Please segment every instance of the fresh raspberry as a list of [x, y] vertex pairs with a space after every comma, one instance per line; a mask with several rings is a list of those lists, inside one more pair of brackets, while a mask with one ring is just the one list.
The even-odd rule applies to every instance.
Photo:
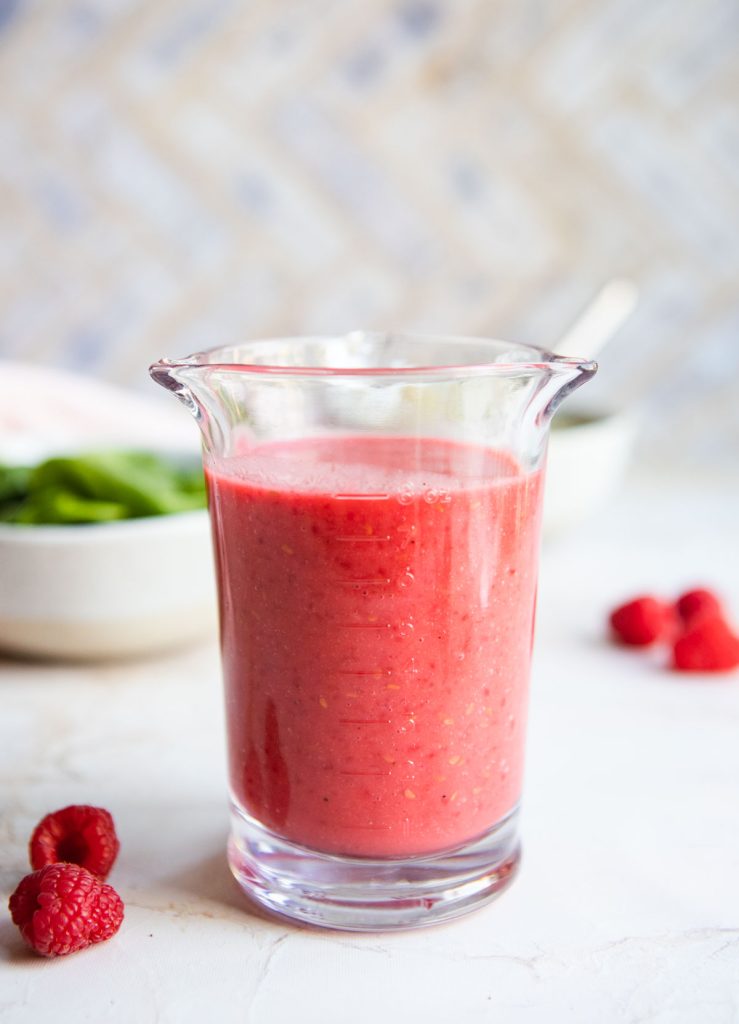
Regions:
[[119, 844], [112, 817], [106, 809], [83, 805], [73, 805], [47, 815], [36, 827], [32, 835], [29, 848], [31, 865], [35, 870], [56, 862], [66, 862], [80, 865], [101, 879], [105, 879], [110, 872], [119, 850]]
[[102, 882], [83, 867], [67, 863], [56, 863], [44, 867], [24, 877], [9, 900], [11, 916], [26, 942], [38, 953], [47, 957], [64, 956], [109, 938], [119, 930], [124, 914], [123, 902], [113, 888]]
[[674, 615], [671, 606], [651, 596], [640, 596], [614, 610], [610, 617], [610, 625], [616, 637], [624, 644], [636, 646], [647, 646], [668, 634], [672, 626]]
[[678, 637], [673, 646], [673, 667], [678, 670], [699, 672], [728, 671], [739, 667], [739, 640], [724, 619], [717, 615], [697, 619], [688, 624], [682, 635]]
[[687, 625], [699, 618], [719, 616], [723, 616], [723, 610], [720, 600], [713, 591], [703, 588], [699, 588], [683, 593], [676, 602], [676, 610], [682, 622]]

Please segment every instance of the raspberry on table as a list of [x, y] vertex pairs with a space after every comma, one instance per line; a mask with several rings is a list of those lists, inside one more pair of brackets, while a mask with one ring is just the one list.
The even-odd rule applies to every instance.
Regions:
[[18, 927], [25, 941], [38, 953], [47, 957], [65, 956], [107, 939], [118, 931], [124, 916], [123, 902], [113, 888], [79, 865], [67, 863], [57, 863], [48, 865], [24, 877], [10, 898], [9, 904], [12, 920]]
[[720, 600], [714, 592], [707, 588], [697, 588], [684, 593], [677, 599], [675, 607], [678, 614], [683, 623], [688, 624], [700, 618], [711, 616], [723, 616], [723, 610]]
[[682, 671], [709, 672], [728, 671], [739, 667], [739, 640], [725, 620], [718, 615], [707, 615], [688, 623], [686, 629], [675, 641], [673, 647], [673, 668]]
[[668, 635], [673, 625], [674, 617], [672, 606], [652, 596], [644, 595], [636, 598], [616, 608], [610, 615], [610, 625], [615, 636], [624, 644], [635, 646], [647, 646]]
[[83, 805], [72, 805], [48, 814], [36, 827], [32, 835], [29, 849], [31, 866], [35, 869], [57, 862], [65, 862], [80, 865], [101, 879], [105, 879], [111, 870], [120, 847], [112, 817], [106, 809]]

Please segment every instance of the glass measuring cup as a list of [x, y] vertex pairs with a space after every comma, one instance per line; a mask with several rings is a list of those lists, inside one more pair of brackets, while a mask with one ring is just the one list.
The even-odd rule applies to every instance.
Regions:
[[185, 402], [201, 428], [217, 569], [232, 811], [228, 863], [249, 896], [274, 912], [318, 925], [355, 930], [380, 930], [429, 924], [462, 914], [494, 896], [510, 883], [519, 859], [517, 820], [522, 781], [528, 679], [533, 632], [545, 450], [551, 415], [565, 396], [595, 373], [596, 364], [493, 340], [357, 332], [344, 336], [255, 341], [154, 364], [151, 376]]

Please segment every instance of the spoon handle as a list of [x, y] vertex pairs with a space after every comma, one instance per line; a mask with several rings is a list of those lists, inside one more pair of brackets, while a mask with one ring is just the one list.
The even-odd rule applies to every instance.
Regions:
[[626, 279], [614, 279], [605, 284], [566, 333], [561, 337], [552, 350], [558, 354], [572, 354], [585, 359], [594, 359], [611, 338], [629, 317], [636, 305], [638, 298], [638, 289], [634, 283]]

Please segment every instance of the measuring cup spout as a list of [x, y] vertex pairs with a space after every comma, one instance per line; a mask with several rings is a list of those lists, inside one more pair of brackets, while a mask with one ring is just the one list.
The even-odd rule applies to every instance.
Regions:
[[169, 391], [183, 402], [190, 412], [197, 417], [198, 410], [197, 403], [191, 389], [180, 378], [177, 372], [177, 364], [167, 359], [163, 359], [149, 367], [150, 375], [154, 381]]
[[578, 388], [592, 378], [597, 371], [597, 363], [593, 361], [554, 355], [541, 368], [541, 385], [536, 394], [536, 419], [538, 424], [546, 427], [561, 403]]
[[197, 354], [185, 360], [177, 361], [164, 358], [148, 368], [153, 380], [178, 398], [193, 416], [200, 429], [207, 447], [213, 451], [224, 447], [225, 411], [221, 406], [219, 391], [211, 385], [207, 368], [201, 361]]

